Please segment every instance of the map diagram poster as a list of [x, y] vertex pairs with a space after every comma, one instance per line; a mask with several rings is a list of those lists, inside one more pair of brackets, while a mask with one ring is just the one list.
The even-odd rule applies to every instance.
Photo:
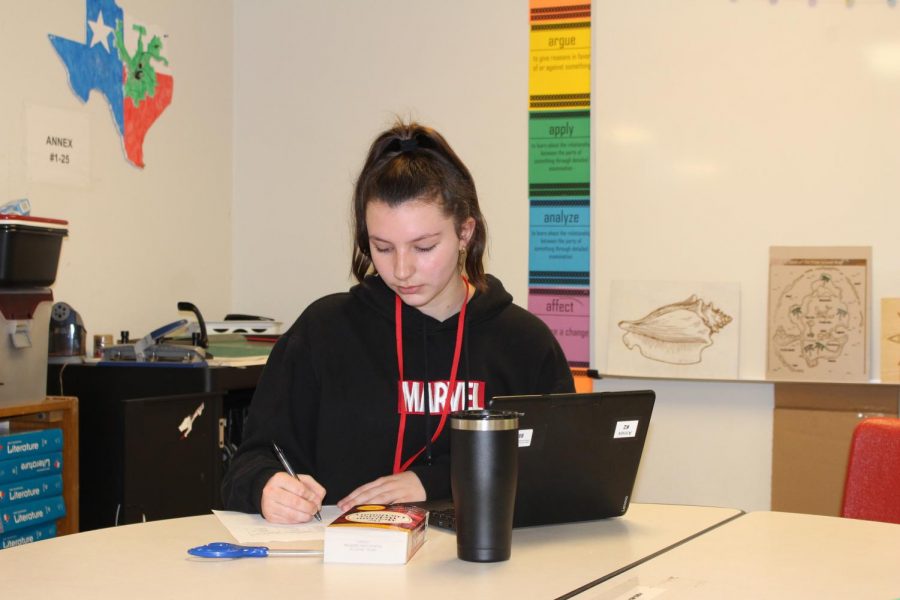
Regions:
[[691, 282], [613, 281], [611, 285], [607, 372], [612, 375], [705, 379], [737, 379], [739, 367], [739, 339], [740, 283]]
[[833, 381], [864, 382], [869, 379], [868, 326], [869, 320], [868, 309], [871, 272], [871, 247], [866, 247], [770, 247], [767, 378], [774, 380]]
[[880, 346], [881, 352], [880, 359], [881, 383], [900, 383], [900, 298], [881, 298], [881, 333]]
[[114, 0], [86, 0], [85, 41], [67, 39], [50, 34], [49, 40], [65, 66], [71, 88], [79, 99], [86, 104], [93, 89], [102, 95], [109, 106], [128, 161], [139, 168], [144, 168], [143, 145], [147, 132], [171, 103], [175, 81], [169, 68], [167, 36], [156, 28], [126, 15]]

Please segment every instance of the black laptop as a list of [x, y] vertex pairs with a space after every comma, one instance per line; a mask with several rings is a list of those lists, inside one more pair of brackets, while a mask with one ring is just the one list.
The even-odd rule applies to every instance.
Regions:
[[[629, 505], [655, 400], [655, 393], [651, 390], [493, 397], [488, 408], [519, 412], [519, 468], [513, 527], [518, 527], [586, 521], [624, 515]], [[429, 524], [452, 529], [455, 525], [455, 517], [451, 508], [432, 509]]]

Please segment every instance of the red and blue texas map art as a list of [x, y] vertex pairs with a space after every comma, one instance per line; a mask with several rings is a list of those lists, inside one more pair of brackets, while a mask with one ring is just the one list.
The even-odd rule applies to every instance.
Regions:
[[84, 102], [88, 101], [91, 90], [98, 90], [109, 103], [128, 160], [137, 167], [143, 168], [143, 141], [149, 129], [171, 102], [173, 91], [173, 78], [168, 69], [168, 60], [164, 55], [164, 36], [148, 32], [149, 27], [135, 22], [127, 17], [114, 0], [86, 0], [85, 43], [49, 34], [50, 41], [65, 65], [73, 92]]

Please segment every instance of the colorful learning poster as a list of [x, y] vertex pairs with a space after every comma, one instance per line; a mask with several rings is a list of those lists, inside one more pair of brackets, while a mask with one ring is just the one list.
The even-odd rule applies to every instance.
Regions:
[[529, 150], [529, 199], [530, 215], [529, 260], [529, 309], [547, 323], [560, 343], [572, 368], [588, 368], [590, 361], [590, 82], [591, 3], [556, 0], [530, 0]]
[[[590, 310], [589, 289], [538, 287], [531, 287], [527, 306], [529, 311], [541, 318], [551, 329], [571, 363], [573, 356], [584, 356], [584, 343], [590, 339], [589, 322]], [[585, 366], [589, 358], [585, 356]]]

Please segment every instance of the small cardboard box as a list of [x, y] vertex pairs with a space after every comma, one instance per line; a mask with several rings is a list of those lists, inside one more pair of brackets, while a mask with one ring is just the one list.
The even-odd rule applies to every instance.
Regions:
[[383, 505], [372, 504], [355, 506], [341, 515], [326, 527], [324, 539], [324, 563], [387, 564], [405, 564], [424, 543], [428, 521], [428, 511], [421, 507], [410, 505]]

